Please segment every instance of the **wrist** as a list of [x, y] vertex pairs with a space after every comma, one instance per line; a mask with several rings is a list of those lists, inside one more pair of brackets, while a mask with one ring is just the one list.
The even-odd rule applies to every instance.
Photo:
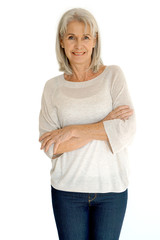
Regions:
[[94, 130], [93, 124], [81, 124], [79, 125], [75, 125], [73, 129], [73, 137], [75, 137], [85, 139], [92, 140], [92, 134], [93, 128]]
[[94, 123], [92, 125], [92, 132], [91, 130], [90, 136], [92, 139], [93, 140], [101, 140], [105, 141], [107, 140], [108, 142], [108, 137], [106, 133], [104, 128], [103, 121], [98, 121], [100, 122]]
[[97, 122], [95, 123], [93, 123], [84, 125], [83, 131], [82, 131], [85, 138], [86, 138], [90, 140], [95, 140], [96, 139], [95, 134], [97, 130], [98, 129], [99, 129], [101, 123]]

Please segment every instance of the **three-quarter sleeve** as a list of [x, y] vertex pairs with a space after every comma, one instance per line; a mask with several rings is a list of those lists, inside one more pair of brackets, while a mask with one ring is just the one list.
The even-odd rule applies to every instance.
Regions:
[[[51, 100], [51, 96], [50, 95], [47, 91], [46, 85], [45, 85], [42, 96], [41, 101], [41, 107], [39, 115], [39, 137], [43, 135], [46, 131], [47, 132], [60, 128], [57, 117], [56, 110], [53, 106], [52, 108]], [[52, 159], [52, 157], [58, 157], [62, 155], [64, 153], [58, 154], [53, 154], [54, 144], [52, 144], [49, 148], [47, 152], [44, 151], [48, 157]]]
[[124, 74], [120, 67], [118, 67], [118, 69], [115, 75], [111, 84], [111, 92], [110, 90], [112, 101], [112, 109], [114, 109], [122, 105], [128, 105], [130, 108], [134, 110], [133, 114], [126, 120], [118, 119], [109, 120], [103, 121], [104, 128], [108, 137], [111, 150], [113, 154], [120, 152], [120, 151], [128, 146], [132, 141], [136, 131], [136, 119], [134, 107], [132, 103], [127, 84]]

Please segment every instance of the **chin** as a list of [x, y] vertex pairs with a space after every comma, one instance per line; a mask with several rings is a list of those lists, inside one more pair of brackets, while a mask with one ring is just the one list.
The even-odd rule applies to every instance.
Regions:
[[69, 60], [71, 64], [78, 63], [86, 63], [88, 65], [87, 63], [90, 62], [91, 62], [91, 56], [86, 58], [82, 56], [83, 57], [71, 58]]

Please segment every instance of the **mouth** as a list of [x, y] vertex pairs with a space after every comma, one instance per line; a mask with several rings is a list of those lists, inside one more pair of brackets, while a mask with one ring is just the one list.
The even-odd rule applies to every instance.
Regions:
[[85, 52], [72, 52], [73, 55], [77, 56], [81, 56], [85, 54]]

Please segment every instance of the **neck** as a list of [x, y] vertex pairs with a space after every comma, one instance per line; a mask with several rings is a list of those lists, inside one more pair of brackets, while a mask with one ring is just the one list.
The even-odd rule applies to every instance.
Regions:
[[64, 74], [65, 79], [69, 81], [79, 82], [86, 81], [93, 78], [94, 77], [98, 76], [105, 68], [107, 66], [103, 65], [102, 65], [97, 73], [93, 73], [91, 69], [89, 70], [88, 71], [86, 67], [83, 68], [78, 66], [78, 67], [74, 65], [75, 66], [71, 66], [72, 68], [73, 74], [71, 75]]
[[81, 65], [82, 66], [78, 65], [71, 65], [73, 73], [70, 77], [72, 80], [77, 81], [86, 81], [89, 77], [93, 75], [93, 73], [91, 69], [88, 70], [89, 66], [88, 64], [88, 66], [84, 65], [83, 66]]

